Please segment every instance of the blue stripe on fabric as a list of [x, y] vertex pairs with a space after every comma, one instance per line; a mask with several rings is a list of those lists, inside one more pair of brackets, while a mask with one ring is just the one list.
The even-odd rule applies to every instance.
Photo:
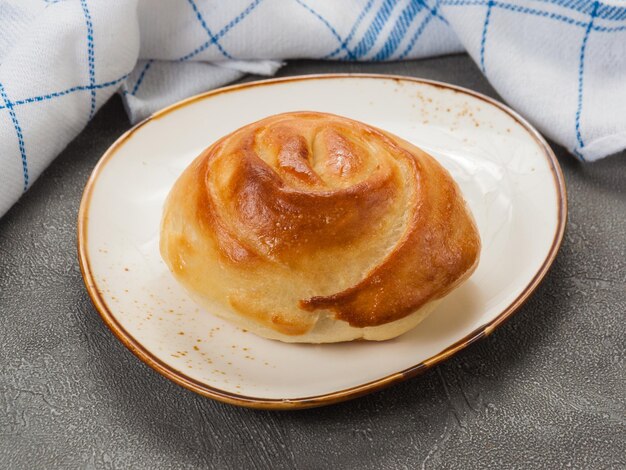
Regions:
[[576, 149], [572, 149], [571, 153], [579, 159], [580, 161], [585, 162], [586, 160], [584, 156]]
[[595, 17], [604, 20], [611, 20], [618, 21], [626, 19], [626, 6], [611, 5], [605, 4], [600, 4], [596, 9], [594, 0], [539, 0], [540, 2], [567, 8], [589, 16], [595, 10]]
[[[88, 58], [89, 74], [90, 86], [95, 85], [95, 71], [94, 48], [93, 25], [90, 13], [87, 4], [87, 0], [81, 0], [81, 4], [87, 27], [87, 38]], [[95, 113], [96, 107], [96, 89], [92, 88], [90, 91], [91, 97], [91, 103], [89, 117], [90, 121]]]
[[384, 0], [374, 19], [361, 40], [355, 47], [352, 52], [356, 59], [360, 58], [367, 54], [375, 44], [378, 37], [383, 28], [390, 16], [394, 6], [395, 6], [395, 0]]
[[396, 59], [401, 60], [405, 58], [410, 52], [414, 47], [417, 41], [427, 26], [430, 22], [437, 14], [437, 8], [436, 6], [429, 11], [416, 31], [405, 49]]
[[[312, 8], [301, 0], [296, 0], [294, 1], [300, 5], [312, 14], [323, 23], [338, 41], [340, 45], [343, 44], [343, 40], [336, 30], [325, 18]], [[349, 51], [346, 49], [347, 53]]]
[[360, 25], [366, 14], [370, 11], [373, 4], [374, 4], [374, 0], [369, 0], [357, 18], [350, 31], [348, 35], [335, 50], [334, 50], [322, 58], [327, 59], [331, 58], [337, 54], [342, 50], [346, 51], [348, 58], [352, 58], [352, 53], [347, 47], [349, 43], [352, 39], [357, 29]]
[[139, 76], [137, 81], [134, 86], [130, 94], [134, 96], [142, 83], [146, 73], [150, 68], [154, 60], [150, 59], [146, 64], [142, 70]]
[[[77, 86], [58, 92], [54, 92], [49, 94], [32, 97], [20, 100], [13, 101], [11, 105], [15, 106], [44, 101], [64, 96], [78, 91], [82, 91], [94, 89], [103, 89], [118, 84], [128, 77], [129, 73], [115, 80], [93, 85]], [[4, 109], [8, 106], [0, 106], [0, 109]]]
[[235, 58], [227, 52], [221, 45], [218, 41], [218, 38], [211, 31], [205, 21], [196, 4], [194, 0], [188, 0], [188, 2], [191, 6], [196, 15], [196, 17], [203, 29], [205, 30], [209, 37], [211, 42], [215, 44], [224, 57], [231, 59]]
[[21, 156], [23, 175], [23, 191], [25, 192], [28, 188], [29, 180], [29, 176], [27, 159], [24, 140], [22, 131], [14, 109], [14, 104], [8, 97], [2, 83], [0, 83], [0, 95], [5, 104], [6, 109], [7, 108], [18, 138], [18, 145]]
[[[446, 18], [442, 16], [439, 10], [440, 4], [441, 4], [441, 0], [436, 0], [434, 6], [430, 9], [434, 10], [434, 14], [436, 18], [443, 22], [445, 24], [449, 26], [449, 23]], [[430, 6], [426, 0], [420, 0], [420, 3], [423, 3], [426, 7], [430, 8]]]
[[442, 0], [440, 4], [443, 6], [481, 6], [486, 5], [488, 0]]
[[248, 7], [227, 24], [215, 37], [207, 41], [193, 51], [177, 59], [180, 62], [189, 60], [205, 50], [214, 44], [232, 29], [236, 25], [253, 11], [263, 0], [254, 0]]
[[[494, 1], [492, 6], [506, 10], [557, 20], [564, 23], [584, 28], [588, 27], [588, 22], [574, 19], [574, 18], [552, 12], [525, 7], [518, 5]], [[442, 0], [440, 5], [447, 6], [483, 6], [488, 4], [488, 0]], [[626, 31], [626, 26], [607, 27], [594, 24], [591, 30], [602, 32], [613, 32]]]
[[569, 8], [588, 15], [590, 13], [585, 9], [589, 6], [592, 6], [593, 0], [536, 0], [536, 1], [553, 5]]
[[601, 4], [598, 8], [595, 16], [604, 20], [621, 21], [626, 19], [626, 7], [621, 7], [603, 4]]
[[510, 4], [496, 1], [492, 3], [495, 6], [507, 10], [528, 14], [545, 17], [558, 20], [562, 22], [579, 26], [587, 27], [587, 22], [579, 21], [567, 16], [545, 11], [532, 8], [522, 7], [518, 5]]
[[612, 27], [606, 27], [598, 26], [594, 24], [592, 28], [593, 31], [604, 32], [613, 32], [626, 31], [626, 26]]
[[401, 13], [388, 37], [388, 39], [382, 48], [371, 60], [378, 61], [385, 60], [392, 56], [404, 38], [417, 13], [423, 9], [423, 5], [419, 2], [413, 1]]
[[485, 52], [486, 40], [489, 23], [490, 18], [494, 2], [490, 0], [487, 4], [487, 8], [482, 32], [480, 50], [480, 66], [483, 73], [485, 73]]
[[591, 13], [589, 23], [584, 35], [580, 51], [580, 58], [578, 76], [578, 102], [575, 120], [576, 138], [580, 148], [584, 147], [584, 141], [583, 141], [580, 129], [580, 118], [582, 113], [583, 103], [583, 97], [584, 85], [583, 81], [584, 77], [584, 63], [586, 48], [591, 29], [596, 15], [599, 3], [597, 0], [595, 6]]

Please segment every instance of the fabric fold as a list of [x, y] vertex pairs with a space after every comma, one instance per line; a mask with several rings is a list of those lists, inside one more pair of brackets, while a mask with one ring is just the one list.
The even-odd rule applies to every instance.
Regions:
[[0, 0], [0, 201], [0, 215], [4, 214], [63, 148], [82, 130], [97, 111], [118, 90], [121, 94], [130, 119], [135, 123], [161, 108], [192, 95], [230, 83], [249, 73], [272, 76], [287, 59], [308, 58], [344, 61], [376, 61], [409, 60], [466, 50], [502, 98], [546, 135], [583, 161], [593, 161], [626, 148], [626, 5], [613, 0], [355, 0], [338, 2], [334, 0], [175, 0], [158, 3], [148, 0]]

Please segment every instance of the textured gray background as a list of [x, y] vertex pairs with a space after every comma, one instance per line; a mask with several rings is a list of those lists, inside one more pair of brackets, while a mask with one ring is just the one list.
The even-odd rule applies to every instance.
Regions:
[[[357, 400], [325, 408], [295, 412], [269, 412], [235, 408], [193, 394], [153, 372], [120, 344], [103, 324], [84, 289], [76, 257], [76, 219], [82, 188], [101, 154], [129, 125], [118, 96], [112, 99], [0, 223], [0, 468], [295, 468], [561, 468], [626, 468], [626, 324], [626, 154], [583, 166], [554, 145], [564, 171], [569, 194], [569, 224], [563, 246], [550, 273], [531, 300], [497, 332], [420, 377]], [[402, 74], [448, 81], [496, 96], [474, 64], [464, 55], [401, 64], [291, 63], [279, 75], [355, 71]]]

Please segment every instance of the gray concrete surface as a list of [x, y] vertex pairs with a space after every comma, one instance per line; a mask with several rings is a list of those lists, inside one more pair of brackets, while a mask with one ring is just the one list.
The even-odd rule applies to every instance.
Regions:
[[[555, 145], [564, 172], [569, 193], [570, 220], [563, 246], [550, 273], [530, 301], [498, 331], [420, 377], [357, 400], [325, 408], [296, 412], [266, 412], [231, 407], [196, 395], [168, 381], [144, 365], [119, 343], [99, 318], [83, 286], [76, 255], [76, 217], [83, 186], [102, 153], [129, 125], [119, 98], [114, 97], [0, 223], [0, 468], [21, 469], [48, 468], [274, 468], [499, 468], [626, 468], [626, 154], [583, 166]], [[283, 69], [279, 75], [341, 71], [392, 73], [444, 80], [497, 96], [475, 66], [465, 55], [406, 63], [365, 64], [294, 62]]]

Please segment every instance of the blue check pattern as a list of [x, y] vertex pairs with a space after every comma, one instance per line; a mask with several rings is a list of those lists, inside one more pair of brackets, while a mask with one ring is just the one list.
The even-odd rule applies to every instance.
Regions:
[[[51, 132], [58, 123], [44, 117], [50, 103], [66, 103], [74, 119], [71, 132], [61, 131], [57, 152], [94, 116], [100, 106], [116, 91], [121, 91], [130, 112], [140, 105], [149, 110], [153, 96], [168, 96], [169, 87], [178, 89], [171, 99], [185, 93], [186, 70], [197, 70], [198, 61], [216, 65], [204, 79], [207, 87], [219, 85], [221, 71], [228, 71], [222, 80], [232, 79], [234, 74], [263, 68], [264, 61], [300, 57], [345, 61], [384, 61], [410, 59], [466, 49], [489, 80], [494, 73], [496, 89], [515, 107], [516, 99], [513, 92], [498, 88], [501, 79], [502, 36], [508, 25], [524, 24], [542, 31], [554, 41], [567, 41], [567, 51], [575, 49], [576, 53], [564, 58], [559, 71], [569, 91], [567, 109], [555, 124], [555, 131], [531, 110], [524, 113], [549, 135], [566, 146], [581, 160], [598, 158], [597, 143], [603, 136], [597, 135], [592, 104], [597, 97], [599, 57], [609, 52], [618, 59], [617, 69], [626, 72], [626, 6], [593, 0], [358, 0], [339, 2], [332, 0], [181, 0], [153, 26], [166, 29], [169, 13], [173, 23], [184, 26], [175, 36], [164, 38], [162, 44], [145, 50], [158, 50], [154, 57], [138, 59], [138, 44], [133, 50], [128, 41], [120, 41], [135, 54], [126, 66], [117, 66], [116, 51], [111, 49], [110, 29], [121, 36], [130, 28], [117, 29], [117, 21], [134, 13], [134, 1], [110, 0], [42, 0], [36, 12], [0, 1], [0, 11], [10, 13], [0, 20], [0, 30], [19, 30], [20, 23], [50, 17], [50, 28], [54, 30], [54, 22], [75, 15], [76, 21], [70, 22], [78, 31], [73, 40], [83, 42], [62, 45], [79, 52], [71, 78], [82, 76], [84, 80], [59, 86], [57, 81], [36, 80], [39, 88], [27, 94], [29, 76], [6, 72], [4, 64], [13, 59], [10, 46], [0, 44], [0, 81], [0, 170], [0, 210], [0, 215], [28, 188], [54, 156], [41, 149], [36, 136], [43, 132]], [[179, 82], [169, 86], [174, 66], [181, 70]], [[616, 136], [626, 132], [618, 121], [618, 129], [610, 129]], [[21, 180], [18, 193], [15, 179], [19, 169]], [[55, 38], [51, 36], [50, 49], [55, 51]], [[626, 94], [626, 85], [615, 93]], [[147, 19], [140, 27], [151, 28]], [[617, 102], [626, 103], [626, 96], [621, 96]], [[34, 40], [33, 47], [44, 47]]]

